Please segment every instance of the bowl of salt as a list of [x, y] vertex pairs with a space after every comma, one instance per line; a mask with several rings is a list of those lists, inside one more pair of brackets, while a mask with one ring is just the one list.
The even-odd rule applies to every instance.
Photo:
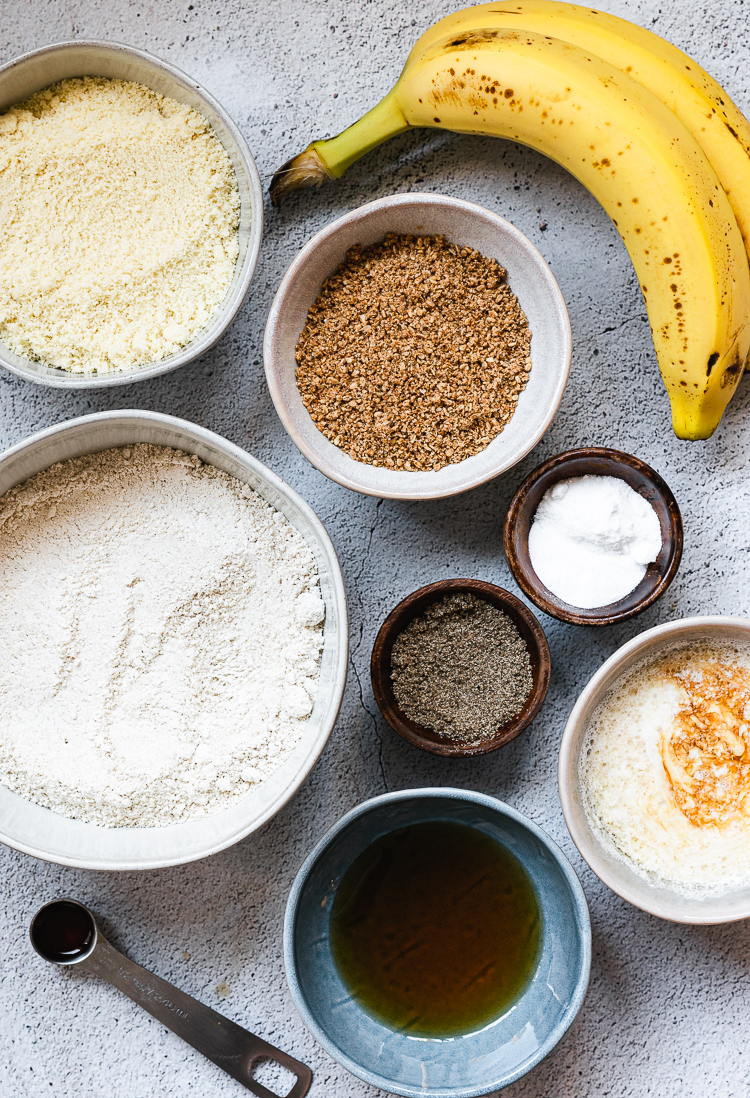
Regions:
[[591, 447], [562, 452], [537, 467], [518, 488], [509, 507], [504, 529], [504, 550], [510, 569], [523, 592], [544, 612], [560, 620], [580, 625], [607, 625], [622, 621], [646, 609], [667, 589], [676, 574], [682, 556], [683, 530], [679, 506], [663, 478], [639, 458], [610, 448]]

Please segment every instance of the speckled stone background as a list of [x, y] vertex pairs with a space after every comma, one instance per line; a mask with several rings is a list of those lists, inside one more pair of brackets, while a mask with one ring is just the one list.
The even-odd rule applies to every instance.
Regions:
[[[672, 925], [640, 913], [605, 888], [578, 857], [561, 817], [555, 778], [557, 744], [576, 695], [601, 662], [635, 632], [692, 613], [749, 613], [750, 381], [744, 380], [716, 437], [703, 444], [674, 439], [637, 281], [616, 231], [596, 202], [564, 171], [532, 151], [503, 141], [422, 131], [405, 134], [358, 162], [339, 184], [292, 199], [279, 214], [267, 207], [264, 244], [250, 296], [223, 342], [200, 362], [151, 382], [89, 395], [64, 394], [0, 375], [0, 445], [10, 445], [39, 429], [90, 411], [136, 407], [172, 413], [211, 428], [254, 453], [310, 500], [334, 539], [343, 566], [351, 610], [351, 669], [342, 713], [327, 750], [296, 798], [259, 833], [212, 859], [177, 869], [121, 875], [62, 869], [0, 847], [2, 937], [0, 1039], [0, 1093], [3, 1098], [240, 1095], [241, 1087], [108, 986], [83, 974], [56, 970], [32, 954], [27, 937], [28, 919], [40, 904], [63, 893], [79, 897], [96, 911], [116, 947], [314, 1066], [313, 1098], [373, 1098], [377, 1093], [332, 1062], [302, 1027], [286, 989], [281, 956], [281, 925], [286, 897], [296, 870], [315, 841], [347, 809], [378, 792], [431, 784], [476, 788], [507, 800], [545, 828], [573, 860], [591, 906], [594, 948], [590, 991], [576, 1023], [549, 1058], [506, 1092], [514, 1098], [612, 1097], [737, 1098], [748, 1093], [750, 923], [703, 929]], [[490, 484], [452, 500], [423, 504], [380, 501], [348, 493], [310, 467], [284, 433], [267, 393], [261, 359], [263, 321], [283, 273], [299, 248], [327, 221], [379, 195], [423, 189], [468, 198], [506, 216], [532, 239], [552, 266], [570, 311], [574, 342], [572, 373], [558, 416], [544, 439], [520, 466]], [[607, 444], [638, 454], [664, 475], [682, 505], [687, 545], [680, 573], [667, 596], [633, 623], [600, 630], [564, 626], [541, 616], [552, 649], [553, 679], [547, 702], [532, 728], [499, 753], [472, 762], [430, 758], [398, 739], [376, 713], [367, 674], [370, 649], [380, 621], [398, 600], [418, 586], [442, 576], [479, 576], [516, 590], [503, 559], [500, 530], [511, 493], [528, 471], [548, 455], [582, 444]], [[388, 90], [416, 36], [455, 6], [453, 0], [269, 0], [170, 0], [149, 4], [133, 0], [0, 0], [0, 61], [62, 39], [92, 37], [141, 46], [190, 72], [221, 100], [245, 133], [266, 183], [277, 166], [315, 137], [333, 134], [358, 117]], [[739, 1], [598, 0], [607, 9], [648, 26], [686, 50], [722, 82], [741, 108], [750, 109], [750, 5]]]

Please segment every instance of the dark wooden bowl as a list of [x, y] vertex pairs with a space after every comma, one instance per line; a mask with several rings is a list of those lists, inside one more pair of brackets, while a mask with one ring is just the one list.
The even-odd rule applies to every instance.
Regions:
[[[668, 588], [676, 573], [682, 556], [683, 529], [680, 511], [672, 492], [659, 474], [638, 458], [609, 448], [589, 447], [564, 452], [539, 465], [519, 487], [510, 504], [504, 527], [504, 550], [509, 567], [521, 589], [541, 610], [557, 619], [574, 624], [602, 626], [622, 621], [641, 612], [653, 603]], [[529, 530], [538, 506], [545, 493], [560, 480], [585, 475], [613, 476], [624, 480], [653, 506], [661, 524], [662, 548], [655, 562], [650, 564], [641, 583], [626, 597], [612, 604], [591, 609], [575, 608], [556, 597], [539, 579], [531, 564], [528, 548]]]
[[[492, 584], [472, 579], [452, 579], [439, 581], [418, 589], [401, 602], [386, 619], [380, 629], [374, 644], [371, 661], [371, 676], [374, 695], [382, 714], [394, 730], [410, 743], [420, 748], [442, 756], [469, 757], [489, 753], [509, 742], [531, 723], [541, 707], [548, 689], [550, 674], [550, 654], [545, 634], [533, 613], [514, 595]], [[456, 593], [471, 593], [500, 608], [513, 621], [525, 643], [530, 656], [532, 675], [532, 690], [519, 714], [499, 728], [494, 735], [475, 745], [458, 744], [411, 720], [400, 709], [394, 695], [391, 676], [391, 656], [395, 640], [408, 624], [430, 605], [446, 595]]]

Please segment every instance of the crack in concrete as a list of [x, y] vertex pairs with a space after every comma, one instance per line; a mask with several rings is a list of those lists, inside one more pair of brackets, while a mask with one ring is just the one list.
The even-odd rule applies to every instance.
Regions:
[[353, 578], [353, 585], [359, 607], [359, 637], [356, 644], [350, 652], [350, 659], [354, 668], [353, 660], [358, 651], [361, 646], [363, 638], [364, 616], [365, 610], [359, 587], [359, 581], [364, 571], [371, 548], [375, 530], [378, 524], [378, 513], [383, 500], [379, 499], [376, 506], [374, 520], [370, 525], [369, 534], [366, 549], [363, 555], [361, 567]]
[[[369, 555], [375, 530], [378, 524], [379, 510], [384, 501], [382, 498], [377, 500], [374, 517], [374, 521], [370, 525], [368, 540], [366, 548], [362, 558], [362, 563], [360, 568], [354, 579], [355, 583], [358, 582], [362, 575]], [[363, 611], [361, 598], [357, 589], [357, 596], [360, 602], [360, 606]]]
[[350, 658], [351, 667], [357, 684], [361, 706], [371, 719], [372, 723], [373, 731], [378, 742], [378, 765], [385, 792], [390, 792], [389, 787], [384, 767], [383, 758], [383, 740], [378, 728], [376, 715], [367, 705], [364, 698], [360, 676], [357, 668], [352, 659]]
[[359, 607], [359, 637], [350, 652], [349, 662], [356, 681], [361, 705], [372, 721], [372, 728], [378, 743], [378, 766], [385, 791], [389, 792], [389, 787], [385, 772], [383, 758], [383, 740], [378, 728], [377, 714], [366, 704], [364, 697], [361, 678], [355, 660], [363, 641], [365, 608], [359, 588], [359, 581], [365, 569], [371, 548], [375, 530], [378, 524], [379, 512], [384, 499], [378, 499], [369, 532], [366, 548], [362, 557], [361, 567], [353, 579], [354, 589]]
[[629, 317], [624, 320], [617, 325], [605, 327], [603, 330], [603, 334], [619, 330], [626, 325], [634, 321], [640, 320], [644, 322], [647, 321], [647, 317], [641, 314], [637, 314], [637, 315]]

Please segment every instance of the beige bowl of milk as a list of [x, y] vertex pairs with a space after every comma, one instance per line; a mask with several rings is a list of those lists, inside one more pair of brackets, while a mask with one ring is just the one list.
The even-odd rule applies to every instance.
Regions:
[[634, 905], [662, 918], [685, 923], [712, 924], [750, 917], [750, 621], [738, 617], [691, 617], [647, 630], [626, 644], [607, 660], [583, 690], [566, 725], [559, 755], [559, 789], [565, 821], [580, 853], [603, 882]]

